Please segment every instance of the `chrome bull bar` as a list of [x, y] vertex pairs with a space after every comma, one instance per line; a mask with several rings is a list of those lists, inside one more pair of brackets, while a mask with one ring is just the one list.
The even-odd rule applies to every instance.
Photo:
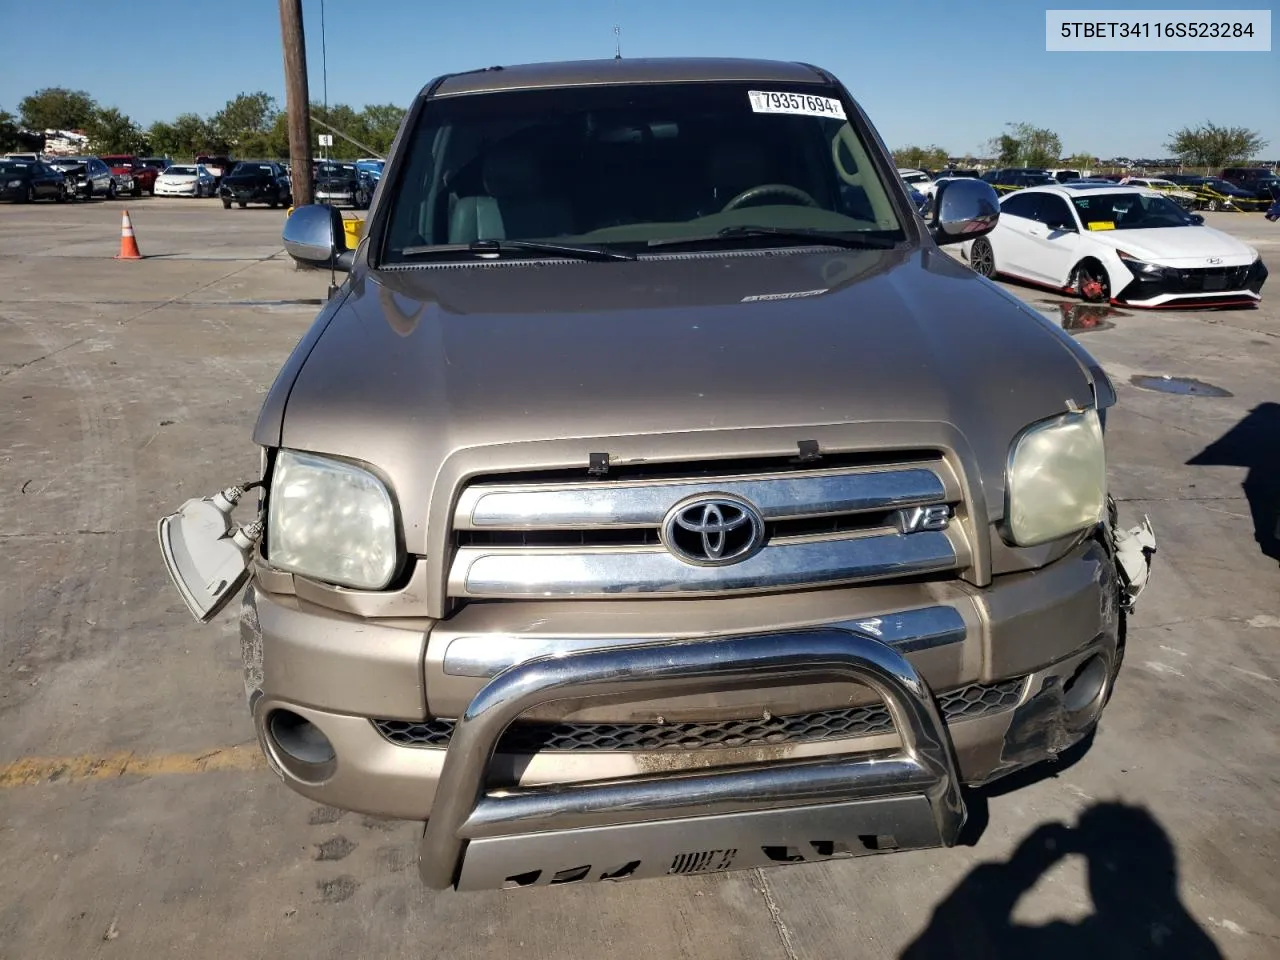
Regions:
[[[966, 816], [953, 747], [928, 685], [901, 655], [871, 637], [843, 629], [820, 629], [609, 648], [546, 656], [516, 664], [490, 680], [458, 719], [439, 779], [433, 811], [421, 841], [419, 869], [423, 882], [431, 888], [483, 889], [722, 871], [903, 849], [954, 845]], [[526, 711], [551, 701], [662, 696], [715, 691], [763, 681], [773, 684], [845, 681], [867, 685], [883, 699], [901, 740], [900, 750], [798, 760], [774, 759], [748, 765], [530, 788], [488, 790], [485, 780], [497, 743], [508, 726]]]

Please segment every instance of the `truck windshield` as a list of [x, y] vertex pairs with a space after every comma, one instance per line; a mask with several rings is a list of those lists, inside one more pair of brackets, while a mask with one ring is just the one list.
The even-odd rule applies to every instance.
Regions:
[[461, 253], [478, 240], [546, 240], [642, 250], [666, 240], [707, 238], [706, 246], [770, 242], [764, 237], [737, 229], [754, 226], [891, 240], [904, 239], [902, 223], [864, 136], [845, 116], [849, 109], [833, 86], [720, 82], [587, 86], [445, 97], [428, 101], [404, 147], [408, 150], [397, 179], [382, 260], [393, 263], [457, 246]]

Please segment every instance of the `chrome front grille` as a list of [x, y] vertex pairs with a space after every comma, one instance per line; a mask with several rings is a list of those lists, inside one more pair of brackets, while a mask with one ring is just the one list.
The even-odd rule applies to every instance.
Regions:
[[[520, 722], [511, 726], [499, 744], [498, 752], [522, 755], [545, 751], [685, 751], [848, 739], [892, 732], [894, 722], [883, 703], [865, 705], [798, 715], [708, 722], [656, 723], [576, 723]], [[937, 696], [944, 718], [950, 723], [984, 716], [1013, 708], [1021, 697], [1026, 678], [1017, 678], [989, 685], [971, 684]], [[385, 739], [405, 747], [447, 748], [453, 733], [453, 719], [435, 719], [418, 722], [379, 719], [372, 722]]]
[[[631, 595], [678, 597], [840, 584], [957, 570], [969, 563], [968, 542], [955, 519], [924, 528], [906, 529], [899, 518], [905, 510], [932, 507], [960, 511], [961, 490], [954, 472], [942, 458], [924, 458], [893, 464], [682, 478], [476, 483], [463, 490], [454, 514], [453, 556], [448, 579], [449, 595], [456, 598], [601, 598]], [[723, 498], [730, 512], [735, 504], [747, 503], [759, 521], [758, 545], [733, 562], [697, 563], [673, 548], [670, 519], [676, 508], [703, 498]]]

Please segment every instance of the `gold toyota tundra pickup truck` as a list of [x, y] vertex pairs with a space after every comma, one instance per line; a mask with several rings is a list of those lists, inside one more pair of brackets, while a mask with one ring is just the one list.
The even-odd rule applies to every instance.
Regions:
[[[283, 230], [293, 258], [347, 275], [288, 359], [265, 400], [252, 440], [262, 448], [262, 476], [186, 505], [160, 522], [159, 537], [173, 579], [196, 618], [207, 621], [240, 595], [245, 679], [253, 721], [270, 766], [295, 791], [327, 805], [424, 823], [419, 869], [429, 886], [480, 889], [693, 874], [955, 844], [965, 818], [965, 788], [1053, 758], [1095, 728], [1123, 659], [1123, 617], [1146, 582], [1155, 545], [1149, 524], [1119, 527], [1107, 486], [1103, 425], [1116, 396], [1108, 377], [1075, 340], [938, 248], [989, 233], [999, 212], [991, 186], [963, 178], [940, 185], [927, 222], [913, 210], [889, 154], [860, 107], [832, 74], [805, 63], [678, 59], [537, 64], [442, 76], [420, 91], [399, 132], [358, 247], [348, 250], [339, 215], [326, 205], [295, 208]], [[258, 514], [236, 523], [232, 511], [252, 486]]]

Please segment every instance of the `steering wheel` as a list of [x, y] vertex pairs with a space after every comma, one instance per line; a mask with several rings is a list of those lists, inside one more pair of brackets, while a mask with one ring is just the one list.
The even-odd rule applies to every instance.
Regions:
[[811, 195], [800, 189], [786, 184], [764, 184], [747, 189], [733, 198], [722, 208], [722, 213], [734, 210], [746, 203], [764, 196], [775, 195], [789, 198], [809, 207], [819, 207], [818, 203]]

